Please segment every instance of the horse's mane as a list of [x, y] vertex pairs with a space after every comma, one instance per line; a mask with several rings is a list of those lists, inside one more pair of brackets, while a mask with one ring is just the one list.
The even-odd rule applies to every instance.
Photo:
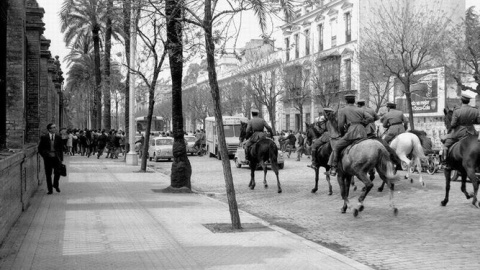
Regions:
[[425, 136], [426, 136], [424, 131], [420, 130], [409, 130], [408, 132], [416, 135], [420, 140], [421, 145], [424, 145]]

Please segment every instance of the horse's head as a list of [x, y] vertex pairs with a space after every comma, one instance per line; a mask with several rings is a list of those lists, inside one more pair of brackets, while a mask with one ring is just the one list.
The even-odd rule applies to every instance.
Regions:
[[246, 129], [248, 124], [247, 123], [242, 121], [241, 123], [239, 139], [240, 143], [241, 143], [245, 140], [246, 136]]
[[447, 107], [447, 108], [444, 109], [444, 116], [445, 114], [444, 121], [445, 125], [448, 131], [449, 130], [451, 129], [451, 123], [453, 114], [453, 110]]
[[306, 123], [306, 129], [307, 143], [310, 144], [314, 140], [312, 139], [320, 137], [325, 130], [325, 122], [323, 121], [321, 122], [317, 122], [312, 124]]

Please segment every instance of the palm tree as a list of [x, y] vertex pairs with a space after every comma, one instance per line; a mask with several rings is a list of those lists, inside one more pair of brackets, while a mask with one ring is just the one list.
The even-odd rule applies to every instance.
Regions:
[[83, 44], [82, 40], [92, 38], [94, 47], [95, 93], [94, 103], [95, 109], [93, 113], [94, 128], [97, 129], [101, 128], [102, 111], [101, 98], [101, 80], [102, 82], [100, 64], [100, 33], [103, 28], [106, 17], [106, 9], [105, 0], [64, 0], [60, 15], [62, 25], [61, 30], [64, 35], [64, 39], [67, 45], [77, 49], [79, 44]]

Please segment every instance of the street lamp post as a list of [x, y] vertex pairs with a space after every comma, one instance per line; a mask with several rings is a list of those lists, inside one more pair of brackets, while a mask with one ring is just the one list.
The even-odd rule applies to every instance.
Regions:
[[126, 165], [138, 165], [138, 158], [137, 154], [135, 150], [135, 119], [134, 115], [135, 97], [135, 73], [132, 71], [135, 66], [136, 50], [136, 25], [135, 10], [133, 0], [132, 3], [132, 9], [130, 19], [130, 58], [129, 71], [130, 73], [129, 88], [129, 142], [130, 148], [127, 154], [126, 159]]

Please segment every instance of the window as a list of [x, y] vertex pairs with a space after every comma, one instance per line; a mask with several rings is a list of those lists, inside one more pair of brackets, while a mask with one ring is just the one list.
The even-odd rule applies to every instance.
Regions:
[[347, 42], [351, 41], [351, 15], [350, 13], [346, 13], [345, 16], [345, 36], [346, 34], [345, 41]]
[[298, 59], [299, 57], [299, 35], [298, 33], [294, 35], [295, 47], [295, 59]]
[[320, 72], [320, 76], [324, 81], [324, 94], [338, 93], [340, 86], [340, 56], [333, 56], [325, 59], [321, 60]]
[[337, 45], [336, 40], [337, 24], [337, 18], [330, 20], [331, 32], [331, 47], [335, 47]]
[[286, 114], [286, 121], [285, 119], [286, 123], [286, 128], [284, 129], [289, 130], [290, 130], [290, 115], [288, 114]]
[[305, 55], [309, 55], [310, 53], [310, 36], [309, 29], [307, 29], [304, 31], [305, 37]]
[[322, 51], [324, 49], [323, 46], [323, 24], [319, 24], [318, 27], [318, 51]]
[[289, 38], [285, 38], [286, 52], [286, 61], [289, 61], [290, 59], [290, 53], [289, 55], [290, 49], [290, 42]]
[[345, 59], [345, 80], [346, 78], [345, 87], [346, 89], [344, 90], [351, 90], [351, 59], [347, 59], [346, 61]]

